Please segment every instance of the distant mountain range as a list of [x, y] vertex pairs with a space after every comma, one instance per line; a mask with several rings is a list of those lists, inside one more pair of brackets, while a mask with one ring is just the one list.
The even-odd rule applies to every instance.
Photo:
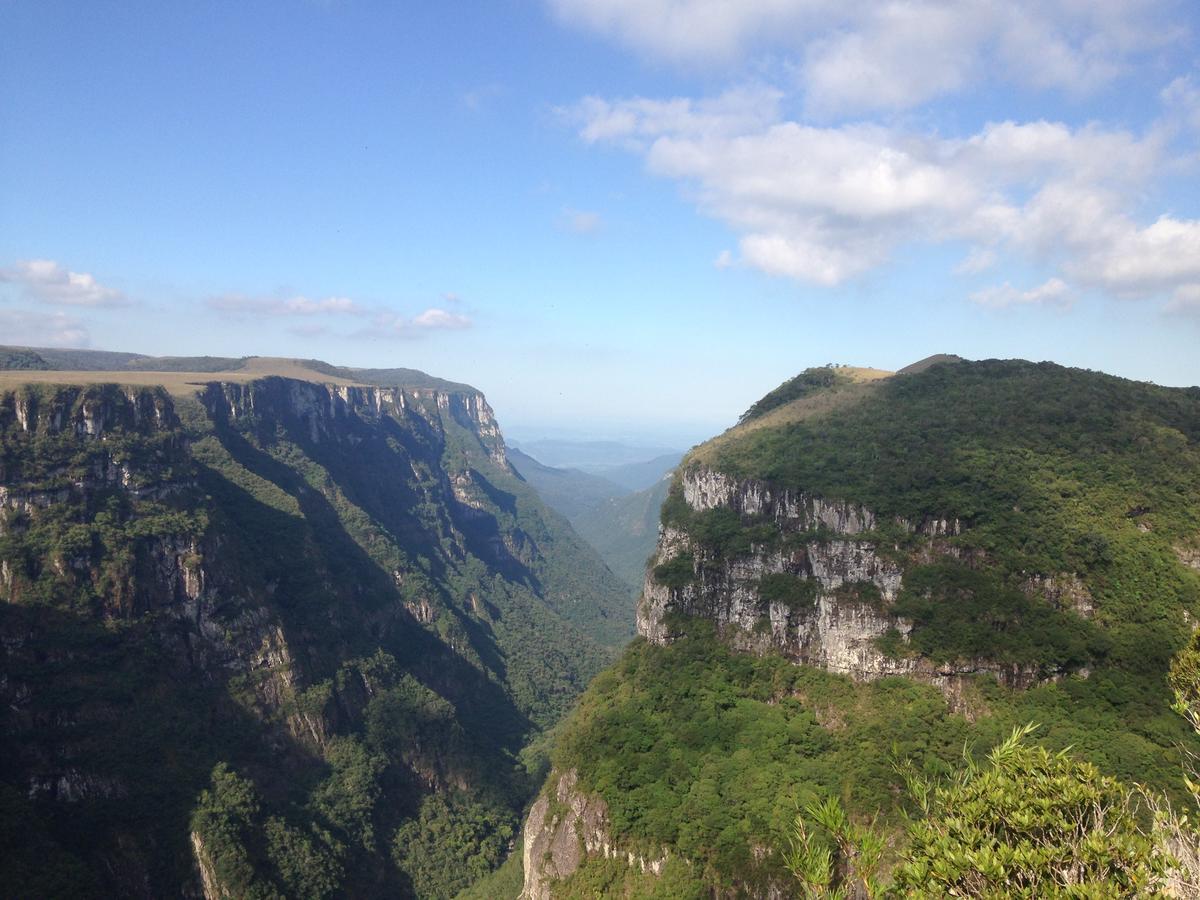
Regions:
[[[545, 503], [566, 517], [577, 531], [599, 554], [612, 571], [636, 594], [641, 588], [647, 559], [654, 547], [659, 511], [670, 483], [669, 476], [683, 455], [673, 451], [644, 459], [597, 467], [595, 471], [547, 465], [527, 452], [510, 448], [508, 460], [538, 492]], [[557, 458], [626, 459], [639, 452], [655, 454], [654, 448], [637, 448], [612, 442], [575, 443], [564, 441], [536, 441], [525, 444], [526, 449], [542, 446]]]
[[582, 441], [542, 438], [528, 441], [512, 440], [511, 445], [517, 447], [546, 465], [558, 468], [576, 468], [594, 472], [643, 463], [654, 458], [674, 455], [677, 461], [682, 455], [682, 451], [669, 447], [628, 444], [610, 440]]

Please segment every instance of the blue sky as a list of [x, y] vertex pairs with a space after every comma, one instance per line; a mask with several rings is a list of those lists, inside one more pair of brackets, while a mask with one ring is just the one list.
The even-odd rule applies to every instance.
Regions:
[[353, 365], [414, 367], [483, 388], [508, 431], [692, 443], [726, 426], [752, 401], [805, 366], [835, 362], [895, 368], [932, 353], [1048, 359], [1172, 385], [1200, 383], [1200, 10], [1173, 0], [899, 0], [854, 5], [818, 0], [504, 0], [486, 3], [397, 4], [350, 0], [226, 3], [0, 1], [0, 343], [84, 346], [159, 354], [288, 355]]

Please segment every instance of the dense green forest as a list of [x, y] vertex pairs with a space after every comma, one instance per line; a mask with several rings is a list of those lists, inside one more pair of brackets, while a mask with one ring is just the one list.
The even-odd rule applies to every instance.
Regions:
[[0, 763], [0, 833], [6, 836], [0, 881], [22, 896], [169, 895], [195, 884], [200, 870], [231, 897], [450, 896], [499, 864], [513, 848], [520, 812], [546, 771], [541, 739], [633, 630], [626, 592], [590, 549], [505, 465], [499, 437], [467, 414], [474, 399], [414, 391], [384, 404], [346, 402], [321, 385], [269, 377], [246, 385], [210, 384], [200, 396], [177, 398], [152, 388], [31, 386], [0, 395], [0, 474], [5, 510], [0, 520], [0, 635], [4, 636]]
[[[575, 771], [581, 788], [602, 798], [610, 814], [611, 840], [649, 859], [666, 853], [680, 864], [655, 877], [615, 860], [589, 856], [554, 896], [668, 896], [704, 896], [714, 888], [755, 893], [793, 882], [786, 860], [798, 810], [834, 798], [858, 821], [873, 819], [889, 841], [904, 841], [906, 816], [917, 814], [898, 765], [903, 762], [932, 783], [949, 782], [966, 755], [979, 762], [1016, 729], [1035, 723], [1028, 745], [1071, 758], [1127, 785], [1139, 784], [1177, 804], [1189, 802], [1182, 767], [1200, 747], [1165, 680], [1173, 659], [1186, 645], [1200, 607], [1200, 572], [1186, 564], [1200, 544], [1200, 389], [1167, 389], [1045, 363], [949, 361], [847, 390], [837, 369], [804, 372], [751, 408], [739, 426], [689, 455], [682, 469], [709, 469], [785, 491], [859, 504], [875, 513], [873, 528], [852, 536], [904, 571], [895, 603], [884, 606], [870, 582], [829, 591], [803, 574], [764, 575], [754, 589], [764, 604], [783, 603], [802, 617], [820, 601], [857, 603], [912, 627], [880, 636], [878, 653], [942, 665], [979, 661], [1041, 673], [1041, 682], [1025, 690], [1002, 687], [990, 674], [962, 675], [952, 694], [904, 677], [864, 683], [792, 662], [779, 652], [736, 653], [705, 611], [725, 572], [775, 553], [803, 560], [809, 547], [847, 539], [824, 527], [786, 533], [774, 520], [721, 505], [698, 513], [685, 502], [678, 478], [663, 509], [663, 521], [686, 538], [685, 549], [659, 563], [652, 575], [680, 605], [669, 614], [669, 644], [638, 643], [595, 681], [558, 737], [549, 794], [560, 772]], [[1087, 604], [1066, 602], [1045, 585], [1065, 585]], [[921, 528], [938, 521], [955, 523], [948, 534]]]

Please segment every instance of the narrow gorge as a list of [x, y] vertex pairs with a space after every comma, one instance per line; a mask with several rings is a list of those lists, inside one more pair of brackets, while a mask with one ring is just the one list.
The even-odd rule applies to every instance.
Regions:
[[[541, 775], [538, 752], [523, 749], [563, 713], [633, 629], [624, 589], [598, 559], [507, 465], [503, 437], [483, 396], [471, 388], [328, 383], [314, 370], [307, 379], [272, 377], [222, 380], [219, 374], [184, 390], [107, 384], [34, 384], [0, 393], [0, 792], [9, 879], [27, 896], [449, 896], [494, 867], [513, 847], [518, 815]], [[431, 843], [431, 827], [454, 839]]]

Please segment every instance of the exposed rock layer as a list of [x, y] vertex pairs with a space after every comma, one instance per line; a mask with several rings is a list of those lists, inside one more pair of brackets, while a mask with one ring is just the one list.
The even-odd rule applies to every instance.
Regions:
[[[637, 606], [638, 633], [659, 644], [671, 641], [670, 613], [709, 618], [736, 648], [756, 652], [776, 651], [793, 660], [865, 681], [900, 674], [936, 684], [952, 701], [960, 694], [962, 677], [986, 673], [1013, 687], [1026, 687], [1040, 679], [1037, 669], [1000, 665], [987, 660], [962, 660], [940, 665], [917, 656], [890, 657], [877, 647], [878, 640], [892, 630], [904, 641], [912, 625], [889, 611], [902, 586], [903, 572], [899, 550], [882, 543], [877, 531], [881, 524], [927, 538], [927, 553], [957, 556], [959, 551], [945, 540], [961, 532], [958, 520], [931, 519], [915, 523], [899, 518], [882, 523], [873, 511], [861, 506], [777, 488], [756, 480], [739, 480], [707, 468], [689, 468], [680, 475], [684, 499], [695, 513], [723, 507], [755, 520], [771, 522], [781, 539], [754, 546], [749, 554], [731, 559], [715, 557], [685, 531], [664, 526]], [[812, 602], [792, 604], [764, 599], [760, 590], [764, 576], [791, 575], [814, 585]], [[1077, 581], [1059, 579], [1036, 585], [1081, 612], [1090, 611], [1090, 597]], [[694, 561], [694, 579], [679, 588], [663, 585], [654, 575], [654, 567], [689, 554]]]

